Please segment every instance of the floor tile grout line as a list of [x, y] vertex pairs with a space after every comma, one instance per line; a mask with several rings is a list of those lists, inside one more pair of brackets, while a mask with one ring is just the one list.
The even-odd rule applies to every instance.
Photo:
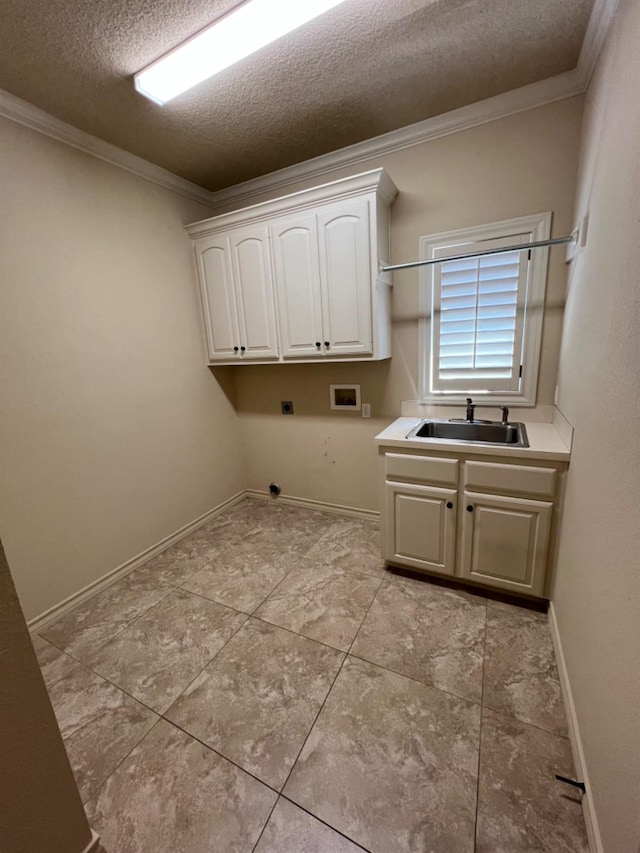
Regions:
[[[282, 626], [277, 625], [259, 617], [240, 611], [234, 611], [247, 617], [245, 621], [232, 635], [190, 682], [166, 710], [162, 713], [151, 707], [147, 703], [69, 652], [61, 648], [45, 638], [48, 643], [75, 662], [157, 715], [162, 716], [179, 700], [193, 683], [202, 673], [218, 656], [226, 646], [247, 623], [251, 618], [320, 645], [347, 656], [354, 658], [443, 693], [454, 698], [499, 714], [506, 718], [511, 719], [555, 737], [568, 740], [568, 736], [544, 728], [521, 717], [514, 713], [508, 713], [503, 710], [497, 710], [488, 705], [484, 704], [484, 659], [483, 663], [483, 696], [482, 704], [444, 689], [432, 683], [426, 682], [382, 664], [364, 657], [351, 651], [355, 638], [348, 651], [340, 649]], [[485, 647], [486, 645], [486, 630], [485, 632]], [[101, 646], [97, 651], [105, 647]], [[112, 639], [118, 638], [119, 634]]]
[[255, 614], [263, 605], [267, 600], [276, 590], [301, 563], [305, 558], [306, 560], [308, 554], [329, 531], [327, 530], [319, 534], [317, 538], [314, 538], [308, 549], [303, 554], [299, 555], [290, 568], [281, 579], [269, 592], [249, 615], [254, 616], [256, 619]]
[[[276, 584], [258, 604], [251, 612], [245, 615], [253, 616], [255, 613], [265, 602], [288, 576], [295, 570], [311, 548], [313, 548], [324, 534], [320, 534], [312, 543], [304, 554], [297, 556], [291, 566]], [[187, 583], [197, 574], [211, 567], [216, 559], [229, 549], [225, 548], [219, 554], [188, 578], [181, 583]], [[200, 594], [204, 598], [208, 598], [201, 593], [197, 593], [181, 585], [179, 588], [196, 595]], [[228, 607], [229, 605], [220, 601], [219, 599], [207, 599]], [[236, 545], [246, 537], [242, 536], [231, 544]], [[260, 524], [245, 533], [245, 536], [254, 530], [259, 529]], [[245, 613], [247, 611], [237, 611]]]
[[[289, 574], [295, 569], [303, 567], [303, 561], [307, 562], [309, 568], [330, 568], [337, 569], [348, 575], [356, 575], [362, 578], [373, 578], [381, 581], [385, 579], [385, 575], [370, 573], [333, 563], [321, 563], [313, 562], [308, 553], [301, 556], [300, 560], [296, 564]], [[279, 587], [286, 578], [286, 575], [278, 584]], [[276, 587], [269, 595], [269, 598], [275, 591]]]
[[[553, 736], [569, 740], [568, 731], [566, 735], [525, 719], [514, 711], [507, 711], [493, 708], [485, 696], [486, 670], [486, 665], [488, 656], [487, 651], [487, 642], [490, 628], [489, 621], [489, 610], [487, 610], [487, 617], [485, 635], [485, 652], [483, 666], [482, 707], [492, 712], [517, 721], [525, 725], [530, 726]], [[566, 725], [566, 709], [562, 700], [562, 706], [564, 713], [564, 720]], [[495, 611], [508, 613], [510, 611], [503, 611], [499, 608], [491, 608]], [[553, 657], [553, 665], [557, 666], [554, 652]]]
[[488, 626], [488, 601], [485, 607], [485, 618], [483, 640], [482, 673], [481, 688], [480, 721], [478, 747], [477, 781], [476, 786], [476, 802], [474, 832], [474, 853], [476, 852], [478, 841], [478, 826], [480, 795], [480, 782], [481, 760], [482, 738], [482, 730], [484, 715], [484, 681], [486, 658], [486, 650]]
[[454, 699], [464, 702], [468, 705], [476, 707], [481, 707], [480, 703], [460, 695], [444, 689], [432, 683], [425, 682], [412, 676], [371, 660], [353, 652], [349, 652], [347, 656], [373, 666], [397, 676], [404, 678], [422, 686], [435, 690]]
[[[69, 613], [73, 613], [76, 608], [100, 595], [103, 592], [115, 585], [120, 581], [125, 579], [136, 572], [142, 569], [147, 565], [168, 552], [173, 548], [180, 545], [203, 529], [206, 525], [206, 524], [199, 528], [198, 528], [183, 539], [179, 540], [166, 548], [125, 575], [87, 598], [86, 600], [80, 603], [70, 610]], [[255, 524], [241, 534], [239, 534], [237, 539], [233, 538], [223, 545], [217, 555], [210, 560], [209, 560], [202, 566], [197, 569], [193, 574], [195, 574], [207, 567], [219, 556], [253, 531], [263, 526], [260, 524]], [[232, 513], [242, 502], [241, 500], [240, 502], [214, 518], [223, 518], [226, 513]], [[308, 550], [309, 550], [329, 531], [327, 530], [322, 533], [320, 533], [317, 539], [314, 539]], [[159, 583], [166, 583], [169, 587], [181, 589], [181, 585], [168, 581], [162, 581]], [[54, 620], [49, 624], [53, 625], [58, 620]], [[325, 513], [324, 514], [331, 518], [331, 514]], [[45, 626], [45, 631], [50, 626]], [[38, 636], [43, 636], [42, 634], [38, 633]], [[312, 510], [307, 511], [310, 512], [316, 512]], [[338, 513], [337, 518], [341, 517]], [[181, 583], [185, 583], [184, 579]], [[136, 617], [135, 621], [140, 617]], [[191, 574], [190, 578], [194, 576]]]
[[86, 806], [93, 800], [97, 800], [100, 793], [109, 780], [117, 771], [121, 766], [130, 756], [134, 751], [159, 724], [163, 718], [158, 715], [158, 717], [153, 724], [131, 748], [127, 752], [103, 781], [97, 788], [90, 798], [82, 803], [83, 807], [86, 811]]
[[177, 729], [191, 739], [197, 742], [222, 760], [227, 762], [262, 785], [270, 790], [279, 797], [281, 794], [281, 790], [240, 765], [234, 759], [230, 758], [208, 743], [199, 736], [189, 731], [180, 724], [164, 715], [160, 715], [161, 720]]
[[[224, 545], [216, 556], [199, 568], [191, 575], [187, 579], [183, 579], [179, 585], [168, 581], [158, 581], [159, 584], [165, 584], [168, 588], [164, 596], [156, 602], [148, 607], [130, 622], [126, 623], [122, 629], [112, 636], [103, 644], [95, 650], [97, 652], [110, 642], [115, 639], [131, 627], [140, 619], [150, 611], [157, 606], [176, 590], [180, 590], [194, 595], [198, 595], [198, 593], [192, 591], [184, 588], [182, 585], [198, 573], [209, 566], [216, 559], [222, 554], [238, 543], [243, 538], [253, 531], [261, 527], [260, 523], [252, 526], [236, 539], [230, 541]], [[175, 543], [173, 545], [156, 555], [152, 558], [139, 566], [125, 577], [128, 577], [134, 574], [134, 572], [144, 568], [147, 564], [168, 551], [173, 547], [180, 543]], [[49, 640], [43, 633], [37, 632], [37, 636], [38, 636], [50, 643], [60, 650], [67, 654], [71, 654], [67, 650], [62, 648]], [[86, 600], [90, 601], [95, 598], [96, 598], [103, 592], [115, 585], [116, 582], [110, 585], [104, 589], [97, 592]], [[308, 550], [312, 549], [327, 531], [323, 531], [325, 532], [318, 535], [317, 539], [314, 539]], [[223, 603], [212, 599], [206, 599], [223, 606], [229, 607], [229, 605]], [[282, 580], [293, 570], [295, 566], [286, 573]], [[257, 610], [264, 602], [265, 598], [255, 609]], [[82, 663], [79, 659], [71, 655], [69, 655], [79, 662]], [[72, 608], [69, 613], [73, 613], [76, 608]], [[273, 591], [273, 589], [266, 597], [268, 598]], [[299, 559], [303, 559], [307, 552]], [[49, 626], [46, 626], [44, 630], [47, 630]], [[205, 596], [200, 596], [203, 598], [208, 598]], [[235, 611], [242, 613], [245, 611]], [[253, 613], [248, 614], [244, 614], [249, 616]], [[222, 513], [219, 517], [223, 517]], [[237, 608], [229, 608], [234, 610]], [[55, 621], [50, 624], [55, 624]], [[181, 543], [184, 540], [180, 540]], [[276, 586], [279, 585], [280, 581]], [[120, 579], [124, 580], [125, 578]]]
[[[164, 719], [164, 716], [183, 695], [193, 683], [202, 673], [217, 657], [227, 645], [245, 625], [251, 617], [244, 613], [237, 613], [247, 617], [245, 620], [224, 643], [211, 659], [199, 670], [197, 674], [171, 703], [167, 709], [162, 712], [152, 707], [143, 700], [93, 667], [56, 646], [55, 647], [60, 651], [82, 667], [103, 680], [159, 717]], [[59, 681], [64, 680], [69, 676], [64, 676]]]
[[[228, 644], [247, 623], [251, 619], [258, 621], [313, 643], [320, 645], [333, 651], [377, 667], [398, 676], [405, 678], [423, 686], [431, 688], [466, 703], [480, 707], [480, 703], [442, 688], [432, 683], [426, 682], [348, 650], [341, 649], [282, 626], [276, 624], [257, 616], [237, 611], [241, 615], [248, 616], [245, 621], [232, 635], [192, 680], [171, 704], [170, 708], [179, 700], [193, 683], [202, 673], [218, 656]], [[169, 708], [164, 712], [160, 712], [148, 705], [143, 701], [92, 667], [61, 649], [59, 650], [81, 665], [147, 708], [160, 716], [168, 712]], [[515, 719], [528, 725], [533, 725], [513, 715], [493, 711], [507, 717]]]
[[[54, 648], [91, 673], [133, 700], [155, 715], [156, 719], [151, 726], [121, 759], [98, 787], [91, 797], [88, 798], [87, 802], [96, 798], [103, 787], [122, 764], [148, 735], [152, 732], [162, 719], [163, 720], [184, 732], [184, 734], [196, 740], [206, 748], [218, 755], [224, 760], [228, 761], [243, 772], [247, 773], [261, 783], [267, 786], [277, 794], [276, 802], [263, 828], [263, 832], [267, 824], [281, 794], [281, 790], [276, 789], [248, 771], [187, 731], [166, 716], [170, 709], [202, 673], [215, 659], [227, 645], [246, 624], [250, 618], [255, 618], [259, 621], [265, 622], [252, 614], [247, 614], [242, 611], [237, 611], [225, 604], [218, 602], [214, 602], [248, 618], [237, 628], [216, 653], [205, 665], [179, 695], [163, 713], [159, 712], [119, 685], [109, 679], [89, 665], [42, 635], [37, 634]], [[165, 594], [156, 602], [147, 608], [133, 620], [125, 625], [116, 635], [110, 637], [108, 641], [97, 648], [94, 653], [98, 652], [111, 642], [117, 638], [155, 608], [165, 601], [170, 596], [175, 595], [177, 590], [193, 595], [197, 596], [198, 594], [169, 582], [161, 581], [159, 583], [166, 583], [168, 588]], [[288, 780], [302, 750], [334, 685], [337, 678], [341, 671], [347, 656], [344, 651], [304, 636], [292, 631], [288, 632], [313, 642], [319, 642], [319, 644], [324, 646], [343, 655], [343, 658], [337, 672], [303, 743], [301, 748], [292, 765], [286, 780], [282, 787], [282, 789]], [[306, 555], [302, 555], [293, 565], [283, 580], [288, 576], [304, 557]], [[308, 550], [311, 550], [324, 534], [322, 533], [313, 541]], [[205, 600], [212, 600], [206, 598], [206, 596], [199, 596]], [[378, 589], [383, 584], [381, 579]], [[256, 609], [257, 610], [263, 602], [261, 602]], [[236, 542], [230, 544], [237, 544], [237, 539]]]
[[309, 810], [308, 808], [298, 803], [289, 796], [288, 796], [281, 792], [279, 799], [282, 799], [293, 805], [330, 829], [341, 836], [359, 849], [365, 851], [365, 853], [371, 853], [371, 851], [349, 836]]
[[230, 606], [230, 605], [208, 597], [201, 593], [182, 587], [176, 587], [176, 589], [195, 597], [199, 598], [234, 612], [239, 615], [243, 615], [249, 617], [251, 614]]
[[474, 853], [476, 853], [478, 842], [478, 827], [479, 815], [480, 793], [481, 764], [482, 754], [482, 734], [484, 715], [484, 710], [483, 706], [480, 706], [480, 723], [479, 728], [478, 751], [477, 776], [476, 793], [476, 803], [474, 829]]
[[384, 583], [384, 576], [380, 581], [372, 598], [365, 612], [355, 633], [347, 651], [348, 656], [350, 654], [365, 621]]
[[[114, 636], [96, 650], [95, 654], [111, 642], [117, 639], [130, 628], [173, 595], [180, 592], [208, 600], [246, 618], [223, 644], [213, 657], [206, 663], [164, 713], [160, 713], [67, 651], [61, 648], [46, 637], [42, 637], [46, 642], [73, 661], [126, 695], [158, 717], [151, 726], [123, 757], [87, 801], [95, 799], [106, 783], [128, 758], [131, 754], [155, 728], [161, 719], [182, 732], [191, 739], [200, 743], [204, 747], [274, 792], [276, 799], [255, 843], [253, 850], [257, 848], [276, 807], [281, 798], [297, 807], [359, 847], [357, 843], [297, 803], [281, 792], [289, 782], [302, 753], [334, 688], [346, 661], [350, 657], [361, 660], [402, 677], [439, 691], [468, 704], [478, 705], [478, 703], [392, 669], [352, 653], [354, 645], [386, 579], [384, 575], [380, 579], [374, 594], [363, 616], [347, 651], [340, 649], [288, 628], [271, 623], [255, 614], [264, 603], [280, 586], [293, 571], [307, 561], [308, 550], [294, 561], [291, 567], [273, 589], [251, 613], [239, 611], [225, 603], [209, 599], [205, 596], [166, 581], [160, 581], [161, 586], [166, 584], [169, 588], [160, 599], [127, 624]], [[326, 647], [343, 655], [341, 663], [325, 696], [297, 755], [291, 766], [282, 788], [278, 789], [267, 783], [177, 724], [166, 716], [173, 706], [223, 650], [248, 623], [249, 619], [254, 619]], [[486, 712], [497, 714], [505, 720], [515, 720], [524, 726], [539, 730], [555, 739], [568, 740], [567, 736], [522, 719], [510, 710], [496, 710], [485, 704], [486, 660], [489, 614], [502, 610], [489, 600], [485, 599], [485, 623], [483, 651], [480, 711], [480, 727], [478, 745], [478, 768], [476, 790], [476, 803], [474, 833], [474, 851], [478, 844], [478, 824], [480, 797], [480, 774], [482, 754], [482, 730], [487, 716]], [[310, 552], [329, 532], [325, 531], [318, 536], [309, 547]], [[346, 569], [344, 571], [370, 577], [376, 576], [356, 570]], [[241, 540], [227, 543], [230, 549]], [[531, 611], [533, 616], [540, 615], [536, 612]], [[531, 612], [525, 607], [526, 614]], [[259, 525], [250, 529], [256, 530]]]
[[497, 714], [502, 717], [534, 729], [550, 736], [561, 739], [561, 740], [570, 741], [569, 736], [541, 727], [541, 726], [524, 719], [514, 713], [509, 713], [502, 710], [497, 710], [486, 704], [482, 706], [485, 711], [489, 711], [493, 714]]
[[[82, 661], [65, 652], [74, 662], [78, 664], [91, 673], [139, 704], [158, 717], [162, 717], [162, 714], [134, 695], [104, 675]], [[68, 678], [68, 674], [59, 679], [59, 680], [56, 684]]]
[[299, 750], [283, 785], [281, 791], [283, 791], [288, 783], [291, 776], [308, 740], [329, 697], [343, 668], [348, 655], [343, 652], [343, 658], [332, 682], [327, 692]]
[[[265, 598], [251, 614], [231, 608], [226, 604], [207, 598], [207, 597], [183, 588], [170, 585], [170, 588], [165, 595], [159, 601], [152, 605], [119, 632], [95, 650], [96, 653], [101, 650], [131, 627], [140, 619], [163, 602], [177, 590], [179, 590], [227, 608], [239, 614], [247, 617], [241, 626], [240, 625], [211, 659], [205, 664], [188, 684], [175, 700], [172, 701], [169, 707], [162, 713], [151, 707], [145, 702], [97, 670], [92, 666], [76, 657], [64, 649], [57, 646], [45, 637], [42, 638], [77, 663], [149, 710], [155, 714], [162, 716], [169, 711], [172, 706], [178, 701], [209, 665], [213, 662], [226, 646], [246, 624], [250, 618], [254, 618], [266, 624], [274, 624], [253, 615], [271, 593]], [[292, 634], [303, 637], [345, 655], [345, 651], [305, 636], [293, 631], [288, 631]], [[325, 534], [320, 534], [317, 540], [310, 546], [309, 551], [315, 544]], [[255, 525], [251, 530], [258, 529], [259, 525]], [[282, 630], [290, 630], [283, 627]]]
[[347, 650], [333, 646], [326, 642], [308, 636], [292, 629], [272, 622], [260, 616], [256, 616], [254, 612], [249, 618], [253, 619], [274, 628], [285, 631], [297, 637], [317, 644], [344, 655], [348, 654]]
[[[106, 683], [115, 688], [160, 718], [160, 713], [138, 698], [81, 660], [77, 658], [68, 652], [56, 646], [55, 647], [60, 651], [81, 667], [102, 680]], [[69, 675], [68, 673], [59, 679], [53, 684], [57, 685], [61, 681], [65, 681]], [[49, 693], [49, 688], [46, 684], [48, 695]]]
[[[103, 648], [108, 643], [115, 639], [151, 610], [157, 606], [174, 592], [174, 587], [169, 586], [169, 588], [161, 598], [145, 609], [142, 613], [135, 617], [132, 621], [128, 623], [119, 631], [95, 649], [96, 652]], [[68, 651], [55, 644], [42, 633], [37, 632], [37, 636], [38, 636], [50, 643], [60, 650], [72, 656]], [[61, 618], [74, 612], [75, 608], [71, 610]], [[76, 606], [80, 607], [83, 602]], [[78, 658], [73, 658], [81, 662]], [[96, 596], [100, 594], [99, 591]]]
[[223, 644], [213, 656], [199, 671], [180, 693], [171, 703], [167, 709], [161, 713], [161, 716], [166, 719], [165, 716], [171, 709], [185, 694], [194, 683], [202, 674], [216, 659], [221, 653], [245, 626], [251, 617], [243, 613], [238, 615], [248, 616], [246, 618]]
[[265, 831], [278, 804], [280, 800], [281, 796], [279, 793], [261, 829], [257, 839], [255, 843], [251, 849], [252, 853], [256, 853], [255, 852]]

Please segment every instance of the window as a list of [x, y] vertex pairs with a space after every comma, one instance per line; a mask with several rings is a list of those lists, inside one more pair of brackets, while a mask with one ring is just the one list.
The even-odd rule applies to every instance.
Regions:
[[473, 253], [547, 239], [550, 233], [551, 214], [546, 213], [420, 238], [421, 258], [426, 259], [456, 255], [470, 255], [457, 260], [421, 268], [420, 380], [422, 401], [448, 403], [459, 401], [470, 395], [482, 396], [488, 401], [531, 406], [535, 404], [545, 294], [548, 248], [472, 257]]

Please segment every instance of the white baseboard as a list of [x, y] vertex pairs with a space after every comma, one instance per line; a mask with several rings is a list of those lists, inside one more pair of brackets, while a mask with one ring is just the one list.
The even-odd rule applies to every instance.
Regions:
[[[28, 626], [32, 634], [38, 632], [76, 606], [124, 577], [160, 553], [192, 533], [216, 516], [227, 510], [247, 497], [265, 500], [273, 499], [269, 493], [256, 490], [243, 490], [149, 548], [122, 564], [103, 576], [29, 621]], [[287, 496], [278, 496], [277, 501], [285, 504], [352, 517], [365, 518], [375, 520], [379, 519], [379, 513], [375, 511]]]
[[106, 853], [106, 852], [100, 843], [100, 839], [96, 832], [92, 830], [92, 837], [90, 842], [84, 849], [81, 853]]
[[568, 731], [576, 774], [578, 779], [584, 782], [586, 791], [582, 799], [582, 804], [587, 834], [591, 853], [604, 853], [604, 851], [595, 810], [584, 751], [579, 729], [576, 710], [573, 698], [554, 607], [550, 601], [548, 613], [550, 629], [559, 675], [563, 699], [567, 715]]
[[332, 513], [349, 517], [363, 518], [371, 520], [379, 520], [381, 514], [377, 511], [364, 509], [337, 504], [289, 496], [281, 495], [274, 497], [269, 493], [264, 491], [248, 489], [245, 493], [246, 497], [263, 500], [272, 500], [281, 503], [306, 509]]
[[32, 634], [38, 632], [67, 612], [79, 604], [122, 578], [149, 560], [195, 531], [213, 518], [241, 501], [246, 496], [243, 490], [149, 548], [122, 564], [103, 576], [29, 621], [28, 626]]

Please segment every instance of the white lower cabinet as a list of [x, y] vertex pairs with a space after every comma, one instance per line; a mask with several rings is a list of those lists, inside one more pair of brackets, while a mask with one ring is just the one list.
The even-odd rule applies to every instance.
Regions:
[[455, 573], [456, 490], [416, 485], [407, 485], [386, 481], [386, 518], [390, 521], [388, 534], [385, 538], [385, 559], [390, 562], [398, 562], [411, 567], [451, 575]]
[[[461, 456], [450, 457], [412, 453], [402, 454], [395, 449], [382, 453], [384, 464], [383, 522], [382, 526], [383, 558], [390, 563], [418, 570], [452, 576], [487, 586], [538, 597], [546, 596], [553, 526], [556, 515], [560, 477], [563, 464], [517, 465], [510, 460], [480, 461]], [[477, 492], [465, 487], [471, 482], [482, 482], [486, 492]]]
[[552, 502], [534, 501], [517, 498], [464, 492], [462, 518], [460, 573], [462, 577], [485, 584], [537, 596], [543, 596], [553, 507]]

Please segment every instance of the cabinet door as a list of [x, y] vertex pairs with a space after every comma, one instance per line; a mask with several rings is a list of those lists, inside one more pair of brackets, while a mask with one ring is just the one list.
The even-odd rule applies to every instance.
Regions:
[[464, 506], [459, 507], [463, 515], [461, 574], [469, 579], [504, 589], [540, 596], [543, 592], [553, 504], [548, 502], [464, 492]]
[[[195, 245], [203, 307], [209, 361], [228, 361], [234, 358], [239, 358], [240, 335], [238, 326], [229, 245], [226, 235], [216, 235], [197, 241]], [[234, 351], [234, 347], [238, 347], [238, 351]]]
[[275, 306], [267, 225], [235, 229], [229, 234], [235, 289], [242, 359], [265, 359], [278, 357]]
[[414, 568], [427, 570], [449, 575], [454, 575], [455, 563], [456, 490], [416, 485], [407, 485], [386, 481], [385, 488], [386, 507], [383, 536], [383, 554], [386, 561]]
[[320, 270], [324, 339], [328, 344], [325, 355], [358, 354], [366, 355], [372, 353], [372, 284], [370, 264], [370, 242], [369, 205], [367, 201], [356, 199], [323, 206], [317, 215], [320, 258]]
[[323, 357], [323, 339], [316, 217], [313, 213], [284, 218], [274, 223], [270, 229], [279, 312], [281, 345], [283, 357]]

